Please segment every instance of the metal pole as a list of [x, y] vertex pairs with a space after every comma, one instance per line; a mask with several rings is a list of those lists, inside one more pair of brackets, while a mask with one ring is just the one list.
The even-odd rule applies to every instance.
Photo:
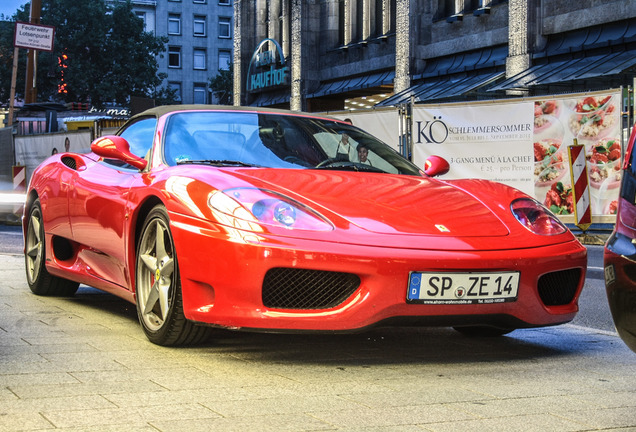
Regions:
[[406, 153], [404, 149], [404, 110], [403, 105], [398, 105], [398, 152], [402, 155], [406, 157]]
[[408, 159], [413, 162], [413, 136], [412, 132], [413, 122], [413, 116], [414, 96], [411, 97], [407, 106], [407, 114], [406, 118], [407, 124], [407, 137], [408, 155]]
[[13, 56], [12, 77], [10, 93], [10, 98], [9, 113], [8, 122], [7, 126], [12, 127], [13, 123], [14, 108], [15, 100], [15, 94], [17, 75], [18, 63], [18, 59], [19, 49], [15, 46]]
[[[36, 86], [37, 72], [37, 50], [33, 49], [28, 49], [27, 66], [27, 71], [25, 89], [25, 103], [35, 103], [37, 99], [37, 90]], [[31, 0], [30, 23], [32, 24], [40, 24], [41, 6], [41, 0]]]

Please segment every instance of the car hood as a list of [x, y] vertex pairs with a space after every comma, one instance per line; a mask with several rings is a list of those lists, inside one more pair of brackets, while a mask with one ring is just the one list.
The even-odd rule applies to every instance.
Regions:
[[[400, 175], [363, 173], [339, 171], [301, 170], [248, 169], [244, 170], [234, 170], [233, 174], [254, 186], [281, 192], [321, 213], [330, 220], [340, 219], [367, 231], [382, 234], [433, 235], [461, 237], [505, 236], [510, 233], [505, 224], [490, 208], [496, 207], [509, 212], [509, 201], [503, 208], [495, 203], [484, 204], [483, 200], [464, 189], [443, 181], [430, 178]], [[480, 182], [479, 188], [500, 186], [489, 182]]]

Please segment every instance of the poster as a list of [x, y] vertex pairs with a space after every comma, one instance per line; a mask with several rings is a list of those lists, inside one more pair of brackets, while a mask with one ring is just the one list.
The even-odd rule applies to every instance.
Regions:
[[413, 111], [413, 162], [422, 167], [426, 158], [434, 153], [450, 161], [451, 169], [444, 179], [475, 178], [492, 180], [512, 186], [534, 197], [559, 215], [573, 215], [572, 188], [570, 177], [567, 146], [573, 144], [575, 139], [585, 147], [590, 192], [592, 216], [615, 215], [621, 176], [622, 150], [621, 146], [620, 95], [619, 91], [613, 92], [548, 98], [461, 105], [442, 105], [434, 107], [415, 107]]
[[535, 197], [545, 204], [556, 214], [573, 214], [572, 193], [567, 146], [573, 144], [575, 138], [580, 145], [585, 145], [585, 150], [592, 215], [608, 215], [615, 214], [621, 177], [621, 164], [622, 160], [620, 110], [620, 94], [599, 94], [566, 99], [552, 99], [538, 100], [534, 102], [534, 123]]
[[30, 180], [32, 174], [36, 167], [50, 156], [57, 153], [62, 153], [66, 151], [77, 153], [90, 153], [91, 131], [81, 131], [79, 132], [71, 132], [51, 134], [44, 134], [17, 136], [15, 138], [15, 153], [16, 163], [26, 167], [27, 175], [27, 180]]

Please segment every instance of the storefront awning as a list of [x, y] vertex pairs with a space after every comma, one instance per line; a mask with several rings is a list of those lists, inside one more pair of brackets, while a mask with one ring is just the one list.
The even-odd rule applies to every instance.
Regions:
[[452, 55], [428, 60], [422, 73], [413, 77], [415, 84], [403, 91], [394, 95], [375, 105], [377, 107], [398, 105], [409, 102], [412, 97], [415, 103], [436, 100], [445, 100], [463, 97], [495, 82], [505, 76], [503, 70], [508, 52], [507, 45], [502, 45], [468, 52], [457, 53]]
[[340, 94], [393, 84], [395, 73], [392, 69], [391, 71], [378, 72], [356, 77], [351, 77], [344, 79], [330, 82], [326, 82], [320, 85], [316, 91], [306, 96], [309, 98], [313, 98], [335, 94]]
[[627, 51], [613, 52], [583, 57], [555, 60], [533, 66], [526, 70], [507, 79], [501, 83], [487, 90], [490, 91], [518, 89], [526, 89], [541, 85], [552, 85], [561, 83], [613, 76], [629, 72], [636, 74], [632, 69], [636, 64], [636, 49]]
[[289, 89], [285, 90], [281, 90], [257, 94], [254, 99], [248, 104], [251, 106], [264, 107], [287, 103], [290, 101]]
[[414, 103], [419, 103], [427, 101], [449, 99], [460, 97], [466, 95], [490, 84], [505, 76], [505, 72], [492, 72], [480, 74], [452, 76], [441, 79], [421, 83], [413, 86], [375, 105], [377, 107], [392, 106], [409, 103], [412, 97]]
[[507, 45], [502, 45], [469, 52], [459, 53], [449, 56], [428, 60], [424, 71], [420, 74], [413, 77], [413, 81], [434, 77], [444, 77], [451, 75], [462, 73], [470, 73], [474, 71], [478, 73], [485, 70], [492, 71], [492, 70], [505, 65], [508, 49]]
[[636, 21], [629, 19], [558, 34], [549, 36], [545, 49], [532, 55], [532, 66], [489, 89], [487, 91], [514, 90], [526, 90], [531, 89], [568, 86], [574, 88], [581, 83], [587, 90], [595, 86], [606, 88], [614, 85], [615, 80], [621, 81], [624, 76], [633, 77], [636, 73]]

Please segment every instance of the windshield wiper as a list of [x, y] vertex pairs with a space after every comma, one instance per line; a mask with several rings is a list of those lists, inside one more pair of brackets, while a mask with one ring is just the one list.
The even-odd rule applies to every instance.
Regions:
[[242, 167], [262, 167], [259, 165], [246, 163], [244, 162], [232, 160], [182, 160], [177, 162], [177, 165], [186, 164], [205, 164], [215, 166], [232, 166], [237, 167], [235, 166]]
[[354, 171], [363, 172], [368, 172], [385, 173], [385, 171], [366, 164], [347, 161], [329, 159], [319, 164], [313, 169], [332, 170]]

